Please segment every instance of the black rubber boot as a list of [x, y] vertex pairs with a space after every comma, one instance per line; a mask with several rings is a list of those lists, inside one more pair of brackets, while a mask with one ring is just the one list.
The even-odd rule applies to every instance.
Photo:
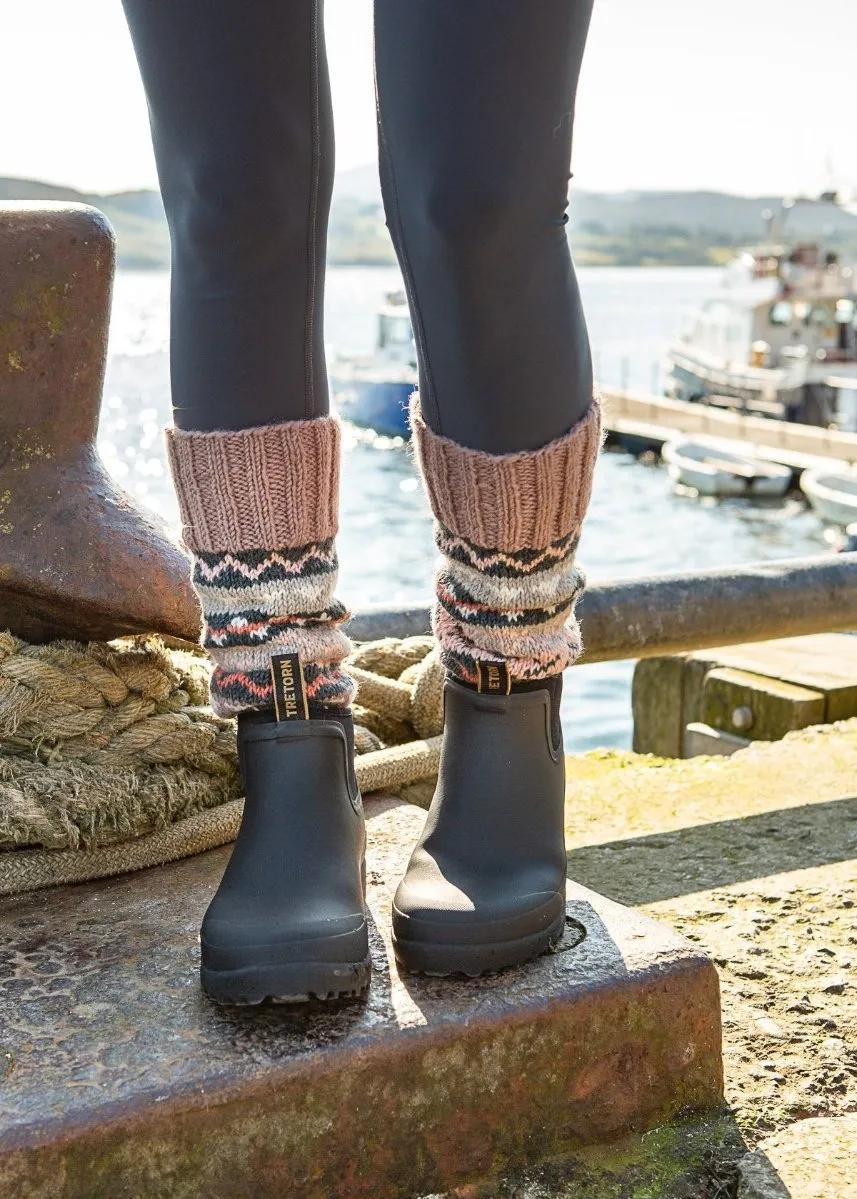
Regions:
[[546, 688], [490, 696], [448, 679], [444, 688], [445, 726], [438, 785], [423, 832], [393, 901], [393, 935], [397, 961], [408, 970], [440, 976], [459, 972], [472, 976], [523, 962], [545, 951], [561, 938], [565, 925], [564, 762], [561, 740], [552, 735], [551, 693]]
[[353, 769], [353, 734], [350, 715], [328, 720], [276, 720], [271, 713], [246, 713], [238, 717], [238, 746], [245, 791], [245, 807], [241, 828], [225, 874], [203, 920], [201, 981], [204, 992], [217, 1003], [257, 1004], [267, 999], [288, 1002], [358, 996], [366, 989], [371, 974], [365, 906], [365, 831], [362, 804]]

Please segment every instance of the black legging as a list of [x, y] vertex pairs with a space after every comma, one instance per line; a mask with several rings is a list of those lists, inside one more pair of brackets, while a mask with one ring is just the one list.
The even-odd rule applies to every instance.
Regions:
[[[381, 173], [387, 221], [406, 282], [417, 339], [421, 401], [426, 419], [435, 430], [473, 448], [499, 453], [539, 446], [566, 431], [589, 405], [592, 388], [591, 355], [565, 228], [572, 127], [577, 83], [593, 0], [375, 0], [375, 46]], [[188, 430], [236, 429], [325, 414], [329, 409], [322, 320], [326, 234], [334, 161], [332, 113], [320, 0], [123, 0], [146, 90], [159, 175], [172, 241], [171, 375], [176, 424]]]

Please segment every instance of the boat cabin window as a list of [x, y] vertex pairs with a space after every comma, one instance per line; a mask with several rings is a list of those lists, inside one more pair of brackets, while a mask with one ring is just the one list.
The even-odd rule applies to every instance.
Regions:
[[[787, 326], [795, 323], [807, 326], [824, 327], [830, 325], [831, 315], [827, 309], [821, 306], [813, 306], [810, 302], [797, 300], [793, 303], [785, 300], [779, 300], [771, 308], [769, 314], [770, 324], [776, 326]], [[837, 304], [837, 320], [845, 322], [852, 317], [839, 318]], [[853, 306], [851, 314], [853, 317]]]
[[823, 307], [812, 307], [805, 323], [808, 325], [813, 325], [822, 328], [830, 326], [831, 322], [831, 314], [829, 310]]
[[407, 315], [401, 317], [388, 315], [381, 315], [379, 323], [379, 331], [378, 344], [380, 349], [390, 346], [407, 346], [411, 340], [411, 330], [410, 321]]
[[794, 314], [792, 304], [787, 301], [780, 301], [776, 302], [772, 307], [769, 314], [769, 320], [772, 325], [783, 326], [791, 324]]

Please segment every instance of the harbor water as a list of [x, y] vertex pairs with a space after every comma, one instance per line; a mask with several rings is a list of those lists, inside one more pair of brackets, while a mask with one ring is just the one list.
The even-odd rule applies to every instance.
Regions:
[[[828, 550], [819, 521], [794, 499], [768, 508], [745, 500], [701, 501], [673, 493], [665, 471], [621, 453], [604, 453], [598, 467], [593, 500], [578, 558], [591, 579], [609, 579], [819, 553]], [[177, 527], [177, 508], [166, 465], [161, 431], [170, 418], [168, 363], [168, 277], [165, 273], [120, 272], [116, 278], [107, 381], [98, 443], [108, 468], [130, 494]], [[346, 430], [343, 487], [340, 596], [350, 606], [428, 602], [434, 558], [430, 517], [408, 450], [354, 430]], [[707, 269], [590, 268], [579, 271], [597, 371], [603, 383], [650, 390], [657, 385], [661, 357], [667, 344], [679, 334], [688, 311], [711, 291], [719, 271]], [[562, 716], [569, 750], [628, 746], [631, 741], [630, 685], [632, 662], [580, 666], [567, 674]], [[385, 293], [402, 285], [398, 271], [391, 268], [331, 268], [327, 278], [326, 339], [331, 352], [370, 352], [375, 338], [375, 312]]]

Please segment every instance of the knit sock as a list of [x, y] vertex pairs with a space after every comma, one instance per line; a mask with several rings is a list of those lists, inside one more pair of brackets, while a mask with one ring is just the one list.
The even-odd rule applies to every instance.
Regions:
[[223, 717], [274, 706], [271, 659], [279, 655], [299, 655], [310, 715], [324, 715], [325, 709], [348, 708], [356, 687], [341, 665], [352, 646], [339, 627], [350, 614], [334, 595], [338, 574], [335, 538], [338, 527], [340, 427], [334, 418], [324, 417], [232, 432], [191, 432], [168, 428], [167, 450], [183, 523], [183, 542], [192, 555], [192, 580], [204, 613], [203, 644], [215, 663], [210, 689], [212, 709]]
[[422, 418], [416, 393], [410, 402], [414, 449], [435, 518], [435, 540], [441, 555], [435, 577], [436, 600], [432, 619], [444, 666], [451, 676], [481, 689], [488, 664], [498, 664], [511, 687], [559, 676], [583, 651], [574, 608], [586, 580], [574, 558], [590, 497], [594, 467], [602, 441], [600, 405], [597, 398], [570, 432], [537, 450], [495, 456], [465, 447], [430, 430]]

